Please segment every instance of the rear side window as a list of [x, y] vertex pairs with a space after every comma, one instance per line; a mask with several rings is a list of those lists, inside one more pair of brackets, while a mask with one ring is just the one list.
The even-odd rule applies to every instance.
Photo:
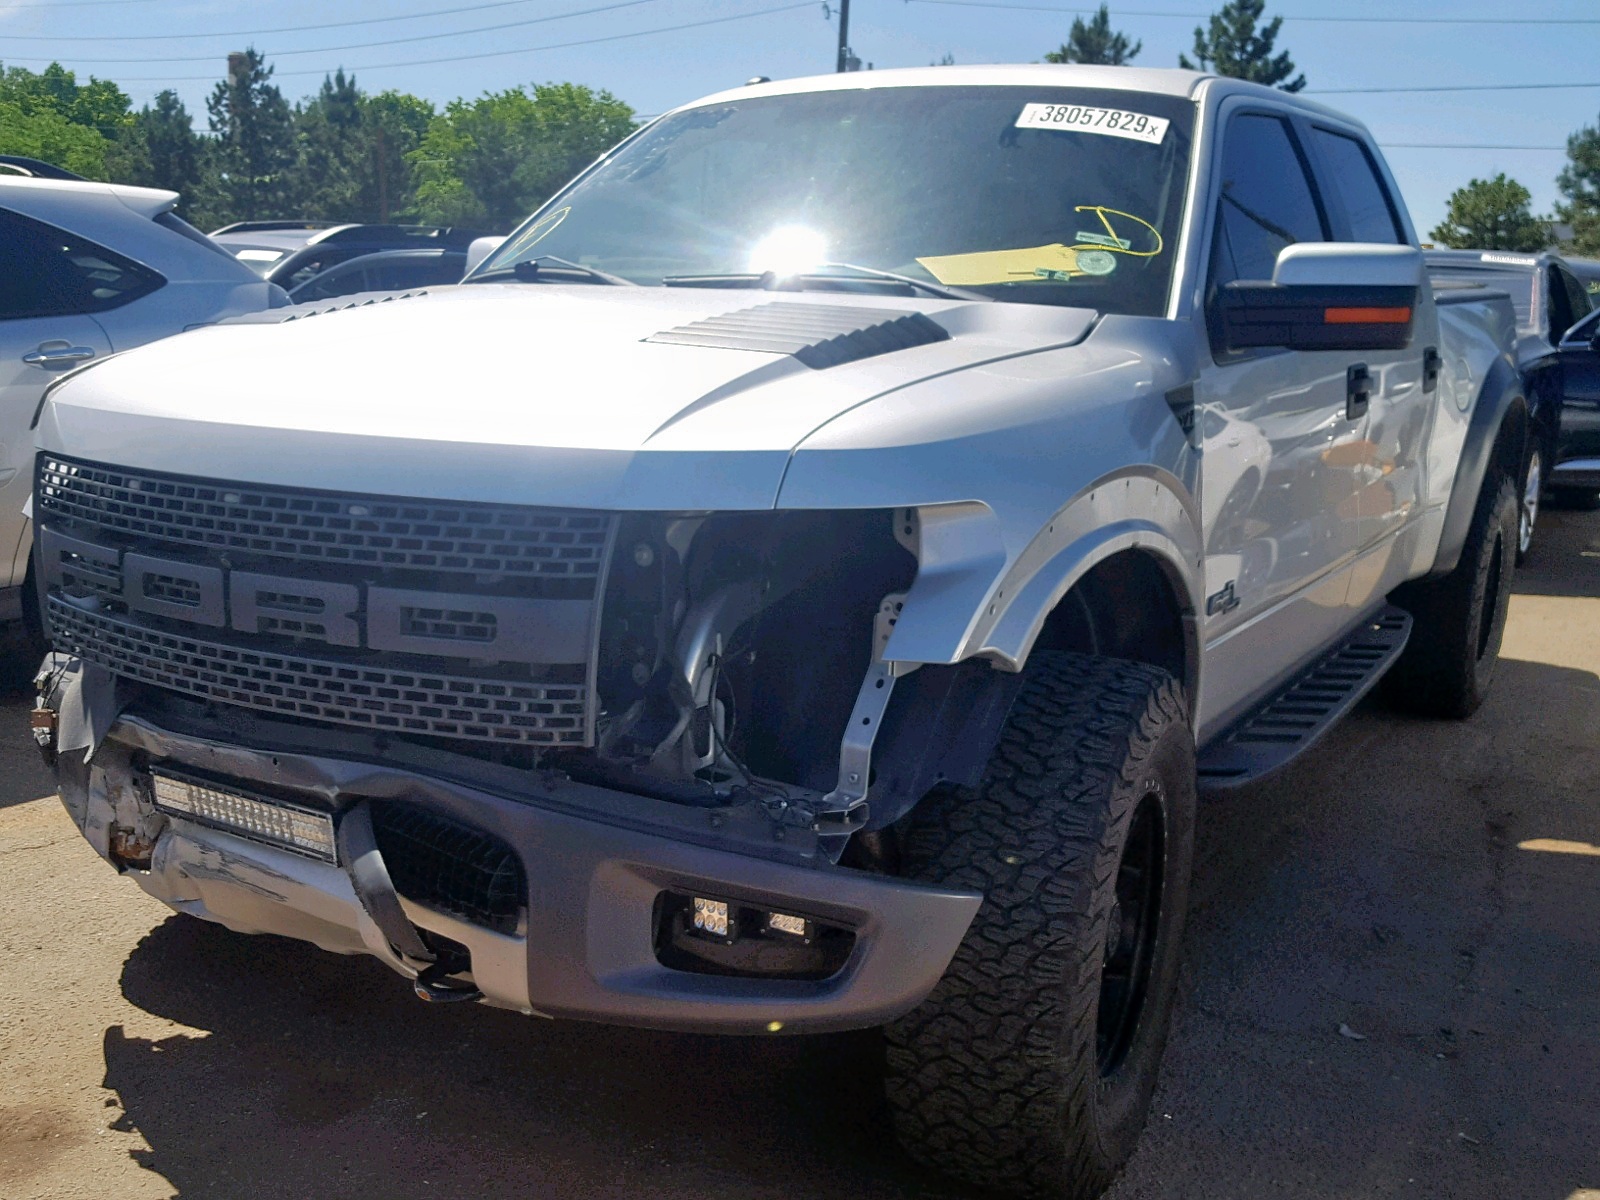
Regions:
[[166, 281], [158, 273], [68, 232], [4, 209], [0, 209], [0, 279], [6, 282], [0, 290], [0, 320], [100, 312], [113, 309], [158, 289]]
[[1583, 285], [1573, 274], [1561, 268], [1557, 268], [1561, 282], [1567, 294], [1574, 320], [1580, 319], [1591, 311], [1594, 306], [1592, 299]]
[[1368, 151], [1358, 139], [1318, 127], [1313, 130], [1312, 137], [1329, 176], [1325, 182], [1341, 203], [1350, 227], [1350, 241], [1368, 243], [1401, 243], [1405, 241], [1391, 201]]
[[1330, 241], [1328, 230], [1300, 152], [1285, 121], [1259, 113], [1234, 116], [1227, 129], [1210, 283], [1213, 289], [1235, 280], [1271, 280], [1279, 252], [1290, 243]]

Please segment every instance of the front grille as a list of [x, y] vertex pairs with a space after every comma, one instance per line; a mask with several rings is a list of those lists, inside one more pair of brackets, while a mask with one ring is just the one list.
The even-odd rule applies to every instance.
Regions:
[[591, 594], [604, 566], [610, 518], [595, 512], [335, 494], [184, 478], [77, 461], [48, 454], [39, 456], [34, 504], [40, 517], [55, 517], [137, 539], [152, 539], [279, 560], [580, 582], [585, 595]]
[[244, 648], [155, 628], [134, 618], [85, 611], [52, 595], [47, 601], [51, 635], [55, 648], [98, 664], [119, 675], [183, 693], [296, 718], [401, 734], [544, 747], [586, 745], [590, 734], [588, 690], [585, 686], [454, 675]]
[[418, 807], [397, 801], [372, 804], [373, 834], [396, 890], [407, 898], [442, 909], [465, 920], [509, 934], [515, 932], [527, 891], [521, 863], [514, 851], [501, 839]]

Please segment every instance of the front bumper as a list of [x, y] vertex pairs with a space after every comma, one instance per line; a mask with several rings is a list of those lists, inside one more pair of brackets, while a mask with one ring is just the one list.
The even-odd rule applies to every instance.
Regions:
[[[95, 849], [169, 907], [239, 930], [288, 935], [336, 952], [374, 954], [404, 976], [415, 974], [366, 913], [344, 869], [151, 809], [142, 784], [144, 763], [185, 768], [244, 788], [263, 787], [339, 814], [357, 802], [407, 801], [500, 838], [520, 856], [527, 885], [525, 917], [515, 934], [495, 932], [401, 896], [412, 924], [465, 946], [471, 957], [471, 980], [489, 1003], [529, 1013], [676, 1030], [731, 1033], [824, 1031], [878, 1025], [915, 1007], [940, 979], [982, 900], [976, 893], [934, 889], [867, 872], [759, 857], [665, 835], [616, 818], [636, 797], [560, 780], [543, 779], [533, 797], [503, 795], [399, 767], [314, 754], [258, 751], [163, 729], [138, 716], [118, 716], [85, 762], [82, 750], [63, 750], [56, 768], [64, 804]], [[808, 980], [705, 974], [666, 967], [656, 957], [657, 900], [666, 892], [729, 898], [753, 906], [804, 915], [854, 931], [855, 944], [845, 965], [828, 979]], [[64, 713], [84, 706], [80, 672], [52, 700]], [[129, 842], [148, 852], [148, 867], [127, 867]]]

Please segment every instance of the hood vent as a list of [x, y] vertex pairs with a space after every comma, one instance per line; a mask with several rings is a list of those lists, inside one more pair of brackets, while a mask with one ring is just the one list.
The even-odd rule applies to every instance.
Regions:
[[656, 333], [644, 341], [792, 355], [807, 367], [819, 370], [904, 349], [948, 340], [951, 334], [924, 314], [891, 310], [774, 301]]

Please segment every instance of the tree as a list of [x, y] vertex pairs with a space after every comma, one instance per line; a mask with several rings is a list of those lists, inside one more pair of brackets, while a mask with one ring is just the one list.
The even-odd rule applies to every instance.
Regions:
[[1600, 256], [1600, 125], [1583, 127], [1569, 137], [1567, 145], [1568, 160], [1558, 177], [1558, 186], [1565, 200], [1557, 205], [1557, 216], [1573, 226], [1573, 239], [1569, 247], [1572, 253], [1590, 256]]
[[1179, 66], [1192, 70], [1210, 70], [1220, 75], [1276, 87], [1291, 93], [1300, 91], [1306, 84], [1304, 74], [1297, 75], [1288, 51], [1273, 53], [1283, 17], [1275, 17], [1265, 25], [1258, 28], [1266, 0], [1228, 0], [1219, 11], [1211, 15], [1207, 31], [1197, 27], [1194, 32], [1194, 53], [1198, 66], [1183, 55], [1179, 54]]
[[474, 101], [455, 100], [431, 122], [420, 146], [408, 156], [417, 181], [415, 213], [420, 219], [434, 223], [472, 225], [495, 230], [510, 229], [580, 170], [636, 127], [632, 109], [609, 93], [569, 83], [533, 85], [532, 92], [520, 87], [485, 95]]
[[296, 172], [300, 181], [301, 215], [311, 218], [348, 221], [358, 219], [356, 212], [368, 146], [363, 127], [362, 96], [352, 75], [347, 77], [341, 68], [334, 76], [326, 76], [317, 95], [299, 107], [294, 115], [298, 150]]
[[194, 202], [201, 181], [206, 149], [205, 140], [192, 129], [192, 117], [176, 92], [169, 89], [158, 93], [153, 105], [147, 104], [135, 114], [132, 124], [122, 135], [108, 156], [108, 169], [112, 178], [122, 182], [173, 190], [181, 195], [179, 210], [186, 213]]
[[15, 100], [0, 99], [0, 153], [25, 156], [48, 162], [89, 178], [102, 179], [106, 177], [106, 153], [110, 143], [93, 128], [73, 123], [51, 108], [30, 112]]
[[254, 48], [229, 56], [229, 75], [217, 84], [206, 103], [210, 128], [216, 139], [211, 148], [202, 200], [210, 220], [221, 222], [298, 215], [300, 181], [294, 169], [298, 158], [292, 111], [277, 87], [270, 83], [272, 69]]
[[41, 73], [18, 67], [0, 68], [0, 152], [38, 158], [91, 178], [107, 179], [107, 155], [132, 122], [129, 98], [112, 82], [92, 78], [88, 84], [78, 85], [75, 74], [54, 62]]
[[366, 151], [359, 174], [360, 184], [357, 196], [358, 211], [365, 219], [385, 221], [414, 209], [416, 182], [409, 157], [421, 144], [437, 112], [431, 103], [408, 93], [387, 90], [374, 96], [362, 97], [362, 115]]
[[1126, 35], [1111, 30], [1108, 5], [1104, 2], [1087, 24], [1079, 17], [1074, 17], [1067, 42], [1054, 51], [1045, 54], [1045, 61], [1051, 63], [1070, 63], [1124, 65], [1136, 57], [1142, 48], [1142, 41], [1130, 43]]
[[1536, 252], [1551, 243], [1551, 232], [1548, 222], [1534, 217], [1530, 210], [1531, 192], [1501, 172], [1491, 180], [1474, 179], [1451, 195], [1445, 220], [1430, 233], [1431, 239], [1448, 247]]

